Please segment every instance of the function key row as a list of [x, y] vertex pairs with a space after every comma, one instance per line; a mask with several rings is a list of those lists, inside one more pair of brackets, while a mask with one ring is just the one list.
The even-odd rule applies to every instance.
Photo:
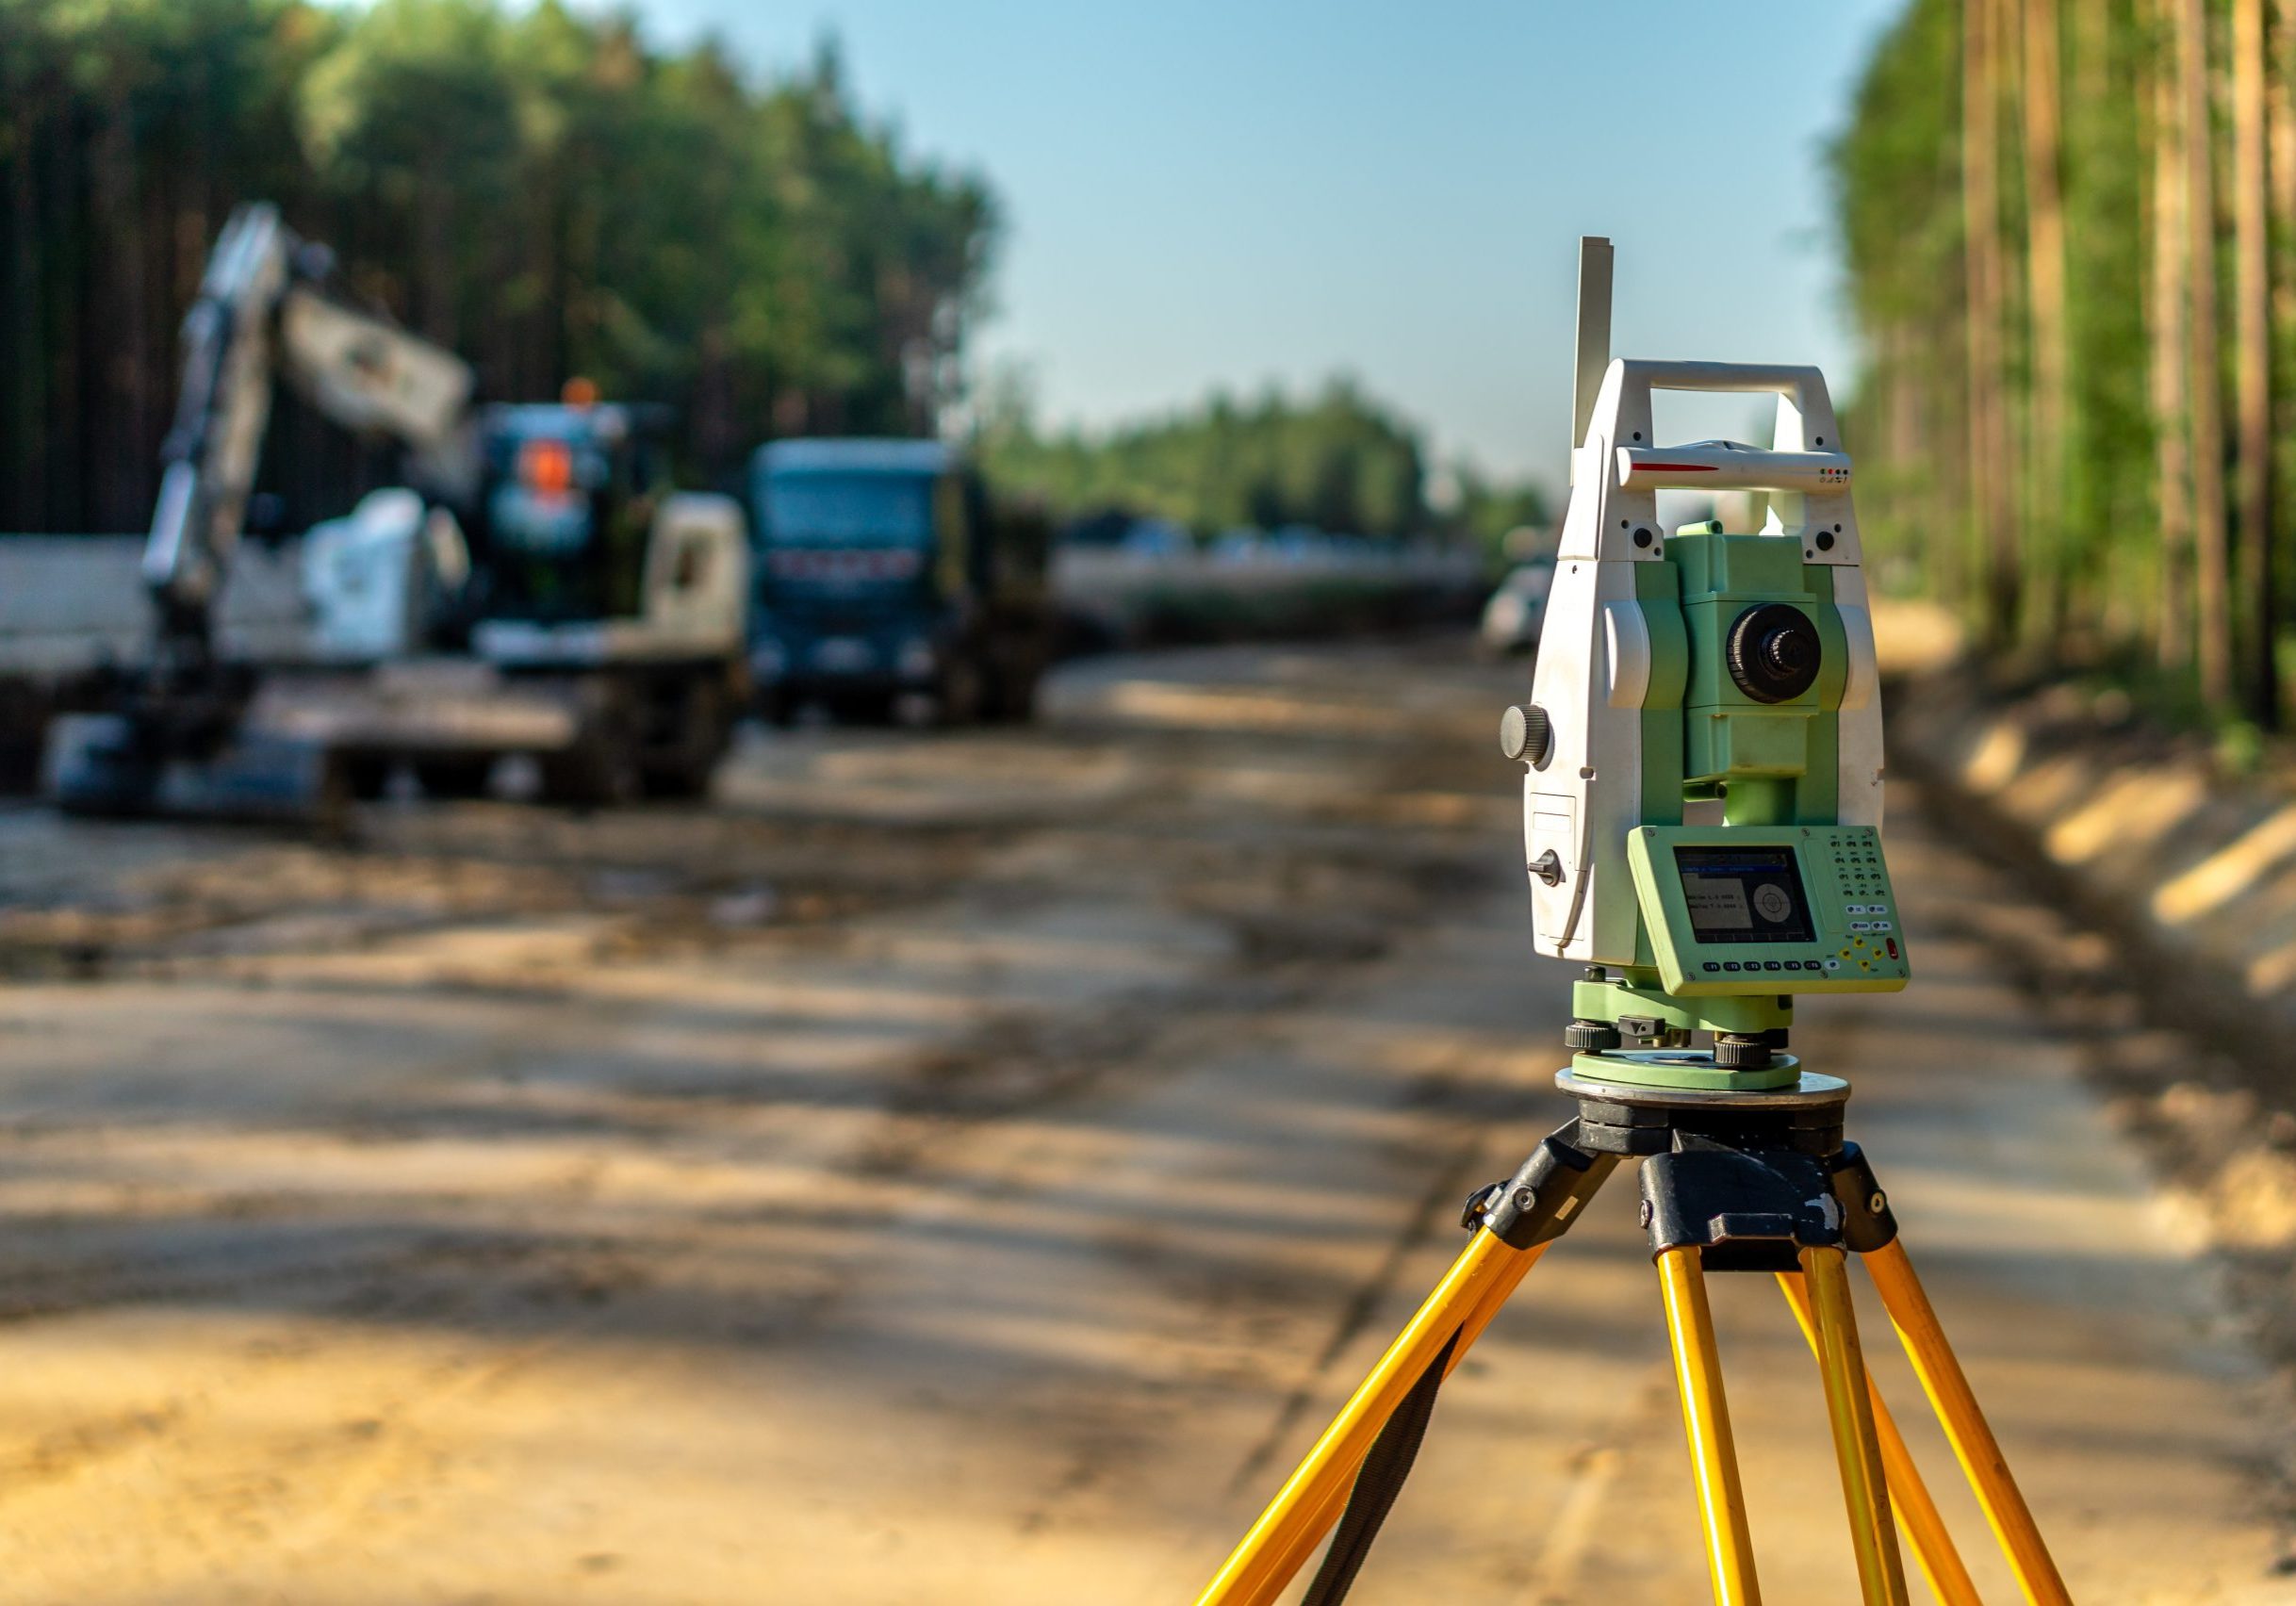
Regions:
[[1840, 960], [1812, 959], [1759, 961], [1703, 961], [1703, 970], [1708, 973], [1755, 973], [1790, 971], [1795, 972], [1839, 969]]

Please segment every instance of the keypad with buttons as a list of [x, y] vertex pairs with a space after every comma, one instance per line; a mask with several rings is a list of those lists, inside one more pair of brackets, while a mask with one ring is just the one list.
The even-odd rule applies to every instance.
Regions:
[[[1688, 994], [1894, 990], [1906, 984], [1910, 972], [1894, 894], [1875, 828], [1868, 827], [1638, 827], [1629, 841], [1637, 894], [1667, 989]], [[1790, 849], [1809, 908], [1809, 922], [1791, 931], [1782, 898], [1758, 914], [1789, 927], [1788, 941], [1732, 940], [1727, 921], [1715, 922], [1716, 895], [1710, 882], [1699, 884], [1704, 931], [1691, 920], [1677, 853], [1698, 855], [1719, 848]]]

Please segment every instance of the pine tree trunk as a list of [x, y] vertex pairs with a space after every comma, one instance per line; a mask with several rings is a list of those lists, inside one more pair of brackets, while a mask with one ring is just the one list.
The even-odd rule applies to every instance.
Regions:
[[[2272, 377], [2270, 428], [2272, 443], [2269, 506], [2273, 529], [2296, 528], [2291, 488], [2296, 488], [2296, 461], [2289, 449], [2296, 444], [2296, 388], [2288, 370], [2291, 336], [2296, 334], [2296, 97], [2290, 83], [2296, 76], [2296, 2], [2275, 0], [2267, 18], [2265, 70], [2267, 146], [2266, 162], [2267, 205], [2268, 336]], [[2275, 542], [2266, 555], [2273, 594], [2273, 629], [2280, 629], [2281, 598], [2289, 595], [2289, 567], [2284, 542]]]
[[2011, 639], [2018, 614], [2019, 571], [2006, 439], [2001, 336], [2004, 290], [1998, 178], [2000, 52], [1994, 0], [1963, 0], [1962, 182], [1967, 321], [1968, 451], [1973, 531], [1985, 587], [1977, 615], [1984, 639], [1996, 647]]
[[2110, 0], [2071, 0], [2073, 15], [2072, 91], [2077, 105], [2093, 108], [2103, 105], [2110, 91], [2109, 42], [2116, 26]]
[[[46, 298], [33, 163], [37, 140], [20, 138], [8, 163], [11, 276], [8, 311], [11, 353], [7, 383], [12, 398], [6, 454], [10, 466], [9, 483], [0, 494], [0, 508], [12, 529], [48, 530], [51, 520], [45, 472], [50, 418], [46, 402], [48, 371], [43, 313]], [[27, 123], [44, 112], [20, 100], [10, 110]]]
[[2152, 125], [2151, 281], [2148, 297], [2149, 395], [2157, 439], [2157, 505], [2160, 530], [2158, 656], [2163, 668], [2181, 671], [2191, 660], [2192, 616], [2190, 581], [2192, 535], [2187, 360], [2187, 165], [2178, 50], [2180, 32], [2173, 24], [2185, 0], [2157, 0], [2154, 21], [2164, 24], [2152, 64]]
[[2276, 630], [2271, 557], [2271, 358], [2266, 107], [2266, 30], [2264, 0], [2234, 0], [2232, 28], [2236, 280], [2239, 549], [2244, 696], [2250, 717], [2268, 730], [2277, 724]]
[[2178, 51], [2187, 181], [2187, 221], [2190, 307], [2189, 337], [2192, 451], [2195, 636], [2200, 692], [2205, 702], [2221, 711], [2233, 701], [2232, 640], [2216, 259], [2217, 220], [2214, 194], [2214, 143], [2210, 99], [2206, 0], [2179, 0]]
[[2061, 181], [2061, 126], [2058, 0], [2024, 0], [2023, 104], [2025, 184], [2028, 223], [2027, 290], [2033, 351], [2025, 538], [2031, 554], [2032, 596], [2027, 629], [2054, 647], [2061, 645], [2063, 591], [2070, 554], [2064, 534], [2068, 350], [2065, 265], [2065, 230]]
[[133, 532], [150, 516], [146, 476], [160, 436], [149, 398], [145, 276], [147, 262], [139, 156], [125, 89], [115, 89], [95, 139], [95, 219], [104, 235], [101, 328], [90, 331], [97, 363], [96, 390], [103, 412], [92, 440], [96, 461], [104, 465], [90, 487], [90, 508], [105, 530]]

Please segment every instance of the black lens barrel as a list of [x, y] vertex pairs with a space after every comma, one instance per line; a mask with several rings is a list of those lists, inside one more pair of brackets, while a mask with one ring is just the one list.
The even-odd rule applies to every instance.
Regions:
[[1822, 663], [1823, 647], [1812, 619], [1790, 604], [1773, 602], [1749, 606], [1732, 624], [1726, 644], [1727, 664], [1733, 682], [1751, 699], [1763, 703], [1784, 702], [1802, 696], [1814, 684]]

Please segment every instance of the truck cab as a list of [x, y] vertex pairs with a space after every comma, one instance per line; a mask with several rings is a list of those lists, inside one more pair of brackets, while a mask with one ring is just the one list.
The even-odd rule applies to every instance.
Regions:
[[1028, 716], [1049, 650], [1052, 622], [1043, 586], [1049, 531], [1044, 519], [994, 502], [977, 472], [942, 442], [900, 439], [793, 439], [767, 444], [752, 459], [748, 489], [754, 583], [749, 665], [763, 713], [783, 724], [810, 703], [845, 717], [877, 720], [921, 704], [942, 724]]

